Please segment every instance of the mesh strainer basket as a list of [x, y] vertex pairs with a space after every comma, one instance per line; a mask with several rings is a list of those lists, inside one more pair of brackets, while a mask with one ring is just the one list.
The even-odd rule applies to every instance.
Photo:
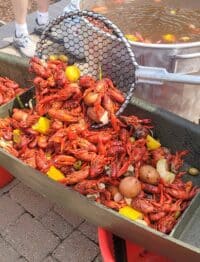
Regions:
[[200, 84], [200, 77], [196, 76], [175, 74], [169, 73], [163, 68], [144, 67], [137, 64], [134, 54], [128, 41], [118, 27], [105, 17], [99, 14], [89, 11], [76, 11], [72, 12], [66, 13], [64, 15], [57, 18], [51, 22], [43, 33], [39, 42], [38, 41], [36, 55], [45, 60], [50, 54], [65, 54], [70, 58], [71, 62], [77, 64], [83, 74], [91, 75], [98, 78], [100, 66], [104, 77], [109, 77], [124, 94], [126, 99], [118, 111], [117, 115], [123, 112], [133, 94], [133, 91], [136, 83], [144, 83], [161, 84], [166, 81], [175, 82], [194, 84]]

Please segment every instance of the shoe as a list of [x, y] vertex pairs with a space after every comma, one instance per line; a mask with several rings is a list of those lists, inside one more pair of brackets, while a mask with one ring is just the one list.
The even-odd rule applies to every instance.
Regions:
[[41, 35], [46, 28], [46, 27], [48, 24], [49, 23], [44, 24], [40, 24], [39, 25], [38, 20], [36, 17], [35, 21], [36, 25], [34, 29], [34, 33], [40, 35]]
[[63, 9], [63, 12], [64, 14], [69, 12], [72, 11], [76, 11], [80, 10], [80, 2], [79, 4], [80, 1], [75, 0], [71, 0], [69, 4]]
[[14, 45], [16, 49], [18, 49], [21, 54], [27, 57], [33, 57], [35, 53], [36, 47], [36, 43], [33, 42], [28, 35], [24, 35], [22, 34], [21, 36], [17, 37], [15, 32], [15, 35], [13, 39], [13, 45]]

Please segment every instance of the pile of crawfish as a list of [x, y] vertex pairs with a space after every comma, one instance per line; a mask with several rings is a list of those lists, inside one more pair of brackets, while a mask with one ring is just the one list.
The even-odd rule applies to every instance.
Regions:
[[[36, 95], [36, 107], [21, 109], [17, 108], [13, 109], [12, 116], [0, 120], [0, 146], [32, 167], [37, 169], [46, 174], [52, 166], [63, 174], [63, 178], [57, 181], [71, 187], [82, 194], [104, 205], [117, 211], [126, 206], [130, 206], [143, 214], [143, 218], [146, 224], [162, 232], [169, 233], [172, 229], [180, 215], [185, 209], [198, 190], [191, 182], [183, 182], [181, 178], [184, 173], [179, 171], [183, 163], [183, 157], [187, 152], [183, 151], [173, 154], [166, 148], [161, 146], [153, 150], [149, 150], [147, 146], [147, 136], [152, 134], [152, 128], [150, 119], [139, 119], [136, 115], [115, 117], [115, 113], [124, 101], [124, 96], [115, 86], [111, 80], [107, 78], [97, 80], [90, 76], [82, 76], [75, 82], [71, 82], [66, 78], [65, 71], [68, 64], [60, 60], [54, 60], [42, 61], [35, 57], [30, 60], [30, 71], [35, 74], [34, 83]], [[173, 183], [167, 183], [161, 178], [156, 170], [157, 161], [165, 159], [168, 165], [168, 170], [176, 174]], [[42, 116], [50, 122], [49, 128], [44, 133], [32, 128]], [[156, 171], [157, 178], [152, 180], [141, 176], [141, 169], [145, 166], [149, 166]], [[91, 128], [94, 123], [102, 123], [107, 125], [97, 130]], [[134, 180], [126, 183], [127, 177]]]
[[6, 77], [5, 78], [1, 77], [0, 78], [0, 106], [8, 102], [14, 98], [18, 95], [22, 94], [26, 89], [24, 88], [20, 88], [19, 84], [18, 84], [15, 82]]

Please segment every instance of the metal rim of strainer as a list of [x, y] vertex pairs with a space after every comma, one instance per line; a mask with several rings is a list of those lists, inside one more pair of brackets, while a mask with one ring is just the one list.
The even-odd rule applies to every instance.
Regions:
[[[44, 31], [43, 32], [40, 39], [38, 43], [37, 42], [36, 54], [38, 57], [42, 57], [43, 44], [44, 44], [46, 39], [51, 31], [52, 27], [57, 25], [63, 21], [64, 19], [71, 18], [86, 18], [87, 20], [87, 17], [97, 20], [101, 21], [107, 28], [112, 30], [112, 34], [109, 33], [104, 31], [90, 22], [88, 21], [90, 20], [87, 21], [91, 28], [96, 31], [100, 32], [105, 35], [106, 34], [110, 37], [115, 37], [124, 44], [124, 46], [127, 50], [129, 57], [130, 55], [130, 60], [133, 64], [135, 71], [138, 66], [137, 62], [136, 62], [134, 53], [129, 42], [124, 36], [124, 35], [120, 29], [111, 21], [107, 18], [98, 13], [91, 11], [83, 10], [85, 11], [71, 11], [60, 16], [51, 21]], [[130, 88], [126, 94], [125, 95], [125, 100], [115, 114], [118, 116], [119, 115], [124, 111], [133, 95], [133, 92], [135, 88], [135, 78]], [[93, 127], [98, 128], [104, 126], [104, 124], [98, 124]]]

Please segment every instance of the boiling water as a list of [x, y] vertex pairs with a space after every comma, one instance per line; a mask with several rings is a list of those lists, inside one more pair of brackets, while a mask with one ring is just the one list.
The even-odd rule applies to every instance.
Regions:
[[81, 5], [82, 9], [92, 10], [101, 13], [106, 16], [121, 28], [121, 30], [135, 41], [151, 43], [170, 43], [191, 42], [200, 41], [200, 0], [134, 0], [113, 0], [105, 1], [101, 0], [97, 1], [86, 1], [82, 1]]

